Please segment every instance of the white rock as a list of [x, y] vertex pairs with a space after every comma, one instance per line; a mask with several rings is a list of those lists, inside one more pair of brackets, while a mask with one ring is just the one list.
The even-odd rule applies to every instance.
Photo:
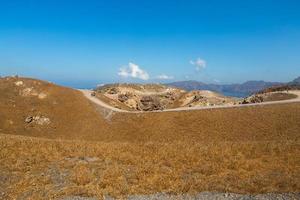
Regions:
[[20, 86], [24, 84], [23, 81], [19, 81], [15, 82], [16, 87], [17, 86]]
[[45, 99], [47, 96], [48, 95], [44, 93], [40, 93], [38, 96], [39, 99]]

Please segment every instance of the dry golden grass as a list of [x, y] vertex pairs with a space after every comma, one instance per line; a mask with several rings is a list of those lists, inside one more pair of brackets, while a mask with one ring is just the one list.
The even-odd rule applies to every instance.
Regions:
[[253, 142], [192, 142], [152, 143], [104, 142], [64, 141], [30, 138], [19, 136], [9, 136], [1, 134], [0, 139], [0, 164], [1, 177], [7, 177], [6, 182], [0, 182], [0, 188], [6, 192], [5, 199], [12, 199], [25, 194], [34, 199], [42, 199], [55, 198], [67, 195], [96, 196], [100, 198], [105, 194], [121, 197], [131, 194], [149, 194], [158, 192], [179, 193], [193, 193], [203, 191], [222, 191], [240, 193], [291, 192], [300, 192], [300, 142], [293, 140]]
[[297, 98], [297, 95], [288, 93], [281, 93], [277, 92], [279, 93], [272, 93], [268, 95], [266, 95], [266, 98], [265, 96], [264, 101], [276, 101], [285, 100]]
[[[62, 87], [42, 81], [25, 78], [11, 78], [8, 79], [0, 78], [0, 131], [10, 134], [14, 134], [39, 137], [44, 137], [56, 139], [60, 135], [66, 138], [75, 138], [80, 139], [86, 137], [90, 138], [101, 130], [108, 128], [107, 123], [104, 119], [100, 117], [94, 106], [78, 91], [68, 88]], [[50, 118], [51, 122], [48, 126], [40, 126], [32, 124], [28, 124], [24, 122], [27, 116], [35, 116], [40, 115]], [[42, 92], [47, 94], [46, 98], [40, 99], [36, 96], [23, 96], [19, 93], [26, 88], [32, 88], [39, 93]], [[18, 81], [22, 81], [24, 84], [18, 87], [14, 84]]]

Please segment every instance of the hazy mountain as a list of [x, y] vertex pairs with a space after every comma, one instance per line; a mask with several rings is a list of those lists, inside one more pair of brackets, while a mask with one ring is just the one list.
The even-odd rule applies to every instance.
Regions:
[[276, 86], [266, 88], [258, 92], [259, 93], [271, 92], [278, 91], [295, 90], [300, 90], [300, 77], [297, 78], [290, 82], [279, 85], [274, 85]]
[[264, 89], [270, 87], [283, 84], [284, 83], [275, 82], [255, 81], [248, 81], [244, 83], [240, 84], [207, 84], [202, 82], [194, 81], [181, 81], [179, 82], [175, 82], [167, 84], [168, 85], [184, 89], [189, 91], [192, 90], [208, 90], [215, 91], [221, 93], [225, 95], [241, 97], [246, 96]]
[[300, 83], [300, 75], [299, 77], [290, 82], [290, 84], [294, 84], [299, 85]]

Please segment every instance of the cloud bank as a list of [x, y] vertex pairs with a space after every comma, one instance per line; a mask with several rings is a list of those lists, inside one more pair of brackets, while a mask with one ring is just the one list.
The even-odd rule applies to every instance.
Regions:
[[206, 61], [200, 58], [198, 58], [194, 61], [192, 60], [191, 59], [190, 64], [195, 66], [196, 70], [199, 71], [204, 68], [206, 67]]
[[170, 76], [163, 74], [159, 75], [155, 78], [162, 80], [169, 80], [175, 78], [172, 76]]
[[120, 68], [118, 74], [119, 76], [127, 78], [129, 77], [131, 78], [135, 78], [144, 80], [148, 80], [150, 78], [148, 73], [139, 67], [138, 65], [131, 62], [129, 62], [128, 66]]

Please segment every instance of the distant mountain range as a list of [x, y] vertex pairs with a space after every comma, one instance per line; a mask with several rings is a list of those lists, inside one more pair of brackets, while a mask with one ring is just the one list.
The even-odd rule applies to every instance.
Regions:
[[167, 84], [167, 85], [176, 87], [184, 89], [189, 91], [194, 90], [209, 90], [218, 92], [223, 94], [227, 96], [244, 97], [270, 87], [278, 86], [288, 84], [300, 84], [300, 77], [299, 77], [288, 83], [275, 82], [255, 81], [248, 81], [244, 83], [240, 84], [207, 84], [202, 82], [196, 81], [185, 81], [175, 82]]

